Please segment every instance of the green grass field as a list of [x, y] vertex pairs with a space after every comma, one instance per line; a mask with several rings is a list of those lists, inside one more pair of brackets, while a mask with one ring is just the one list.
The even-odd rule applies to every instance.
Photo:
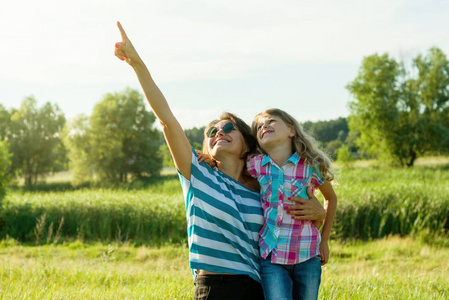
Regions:
[[[11, 187], [0, 208], [0, 299], [192, 299], [194, 289], [188, 262], [183, 196], [176, 175], [167, 171], [162, 177], [149, 181], [137, 181], [124, 186], [109, 188], [96, 188], [88, 184], [77, 187], [70, 186], [68, 173], [49, 178], [48, 182], [31, 189], [20, 186]], [[390, 169], [377, 166], [375, 162], [359, 162], [351, 168], [341, 168], [334, 187], [339, 198], [337, 214], [331, 244], [331, 260], [323, 269], [320, 299], [449, 299], [449, 160], [444, 157], [418, 161], [413, 169]]]
[[[154, 248], [143, 246], [87, 244], [78, 241], [61, 245], [47, 245], [40, 247], [19, 245], [11, 240], [2, 242], [0, 246], [0, 299], [192, 299], [194, 290], [191, 273], [188, 264], [188, 251], [186, 245], [168, 245]], [[416, 239], [392, 237], [369, 242], [331, 242], [331, 260], [323, 269], [320, 299], [447, 299], [449, 295], [449, 252], [447, 248], [430, 246]]]

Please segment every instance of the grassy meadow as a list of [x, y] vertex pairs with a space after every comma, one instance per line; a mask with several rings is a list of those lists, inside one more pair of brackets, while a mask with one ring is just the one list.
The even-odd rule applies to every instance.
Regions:
[[[124, 186], [109, 188], [96, 188], [87, 183], [78, 187], [70, 186], [68, 174], [52, 177], [46, 183], [30, 189], [19, 186], [12, 187], [1, 204], [0, 213], [0, 299], [193, 299], [193, 286], [188, 261], [183, 197], [176, 174], [169, 173], [150, 181], [137, 181]], [[338, 208], [331, 245], [331, 262], [323, 268], [320, 299], [449, 299], [449, 159], [445, 158], [420, 159], [413, 169], [392, 169], [376, 166], [376, 162], [365, 162], [340, 168], [334, 187], [339, 198]]]
[[[5, 240], [0, 245], [0, 299], [192, 299], [194, 290], [191, 273], [188, 264], [188, 250], [186, 245], [168, 245], [157, 247], [142, 246], [137, 247], [126, 244], [86, 244], [78, 241], [58, 245], [30, 246], [19, 245], [13, 240]], [[392, 237], [366, 242], [340, 242], [334, 241], [330, 244], [331, 252], [331, 260], [323, 269], [320, 299], [447, 299], [449, 295], [449, 252], [447, 248], [431, 246], [416, 239]]]

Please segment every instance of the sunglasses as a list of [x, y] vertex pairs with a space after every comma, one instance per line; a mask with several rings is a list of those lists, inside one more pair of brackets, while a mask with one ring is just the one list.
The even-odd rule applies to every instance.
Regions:
[[[231, 122], [227, 122], [221, 129], [222, 129], [224, 133], [228, 134], [229, 133], [235, 128], [235, 124]], [[213, 126], [215, 127], [210, 127], [206, 133], [207, 138], [211, 138], [215, 136], [220, 129], [220, 128]]]

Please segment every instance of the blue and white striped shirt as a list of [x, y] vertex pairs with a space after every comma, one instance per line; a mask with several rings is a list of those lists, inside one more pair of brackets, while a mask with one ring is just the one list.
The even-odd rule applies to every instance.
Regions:
[[250, 190], [217, 169], [209, 167], [206, 163], [198, 163], [196, 152], [192, 151], [191, 179], [188, 180], [179, 174], [185, 199], [189, 250], [189, 260], [192, 271], [195, 275], [197, 270], [205, 270], [218, 273], [242, 274], [248, 275], [255, 280], [260, 282], [259, 247], [258, 248], [259, 232], [263, 223], [263, 215], [259, 193]]

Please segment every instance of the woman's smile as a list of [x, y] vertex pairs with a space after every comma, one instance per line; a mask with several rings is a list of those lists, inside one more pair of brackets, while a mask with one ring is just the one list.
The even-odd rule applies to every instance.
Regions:
[[228, 139], [224, 137], [220, 137], [218, 138], [214, 141], [213, 146], [214, 146], [219, 143], [228, 143], [232, 142]]

